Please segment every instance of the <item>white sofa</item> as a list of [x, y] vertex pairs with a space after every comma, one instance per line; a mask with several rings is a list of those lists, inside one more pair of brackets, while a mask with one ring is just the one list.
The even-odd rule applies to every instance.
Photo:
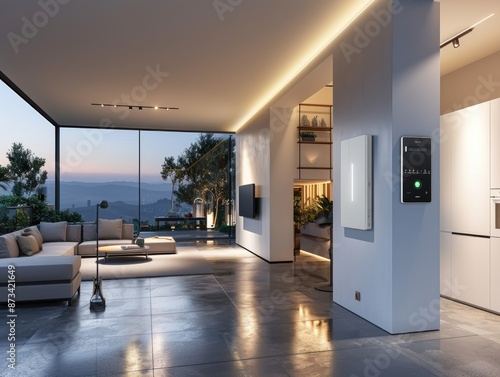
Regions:
[[39, 228], [34, 226], [0, 236], [0, 303], [8, 303], [10, 299], [18, 302], [40, 300], [67, 300], [71, 305], [71, 299], [80, 290], [81, 276], [80, 272], [81, 258], [75, 254], [80, 240], [81, 229], [80, 225], [69, 225], [65, 222], [57, 223], [41, 223]]
[[[96, 223], [69, 224], [62, 222], [51, 223], [43, 222], [38, 226], [34, 226], [0, 236], [0, 303], [7, 303], [12, 286], [9, 281], [9, 268], [15, 271], [15, 302], [39, 300], [67, 300], [70, 305], [72, 297], [79, 291], [81, 279], [80, 271], [81, 257], [91, 257], [96, 255]], [[133, 224], [123, 223], [122, 219], [110, 220], [99, 219], [99, 246], [133, 243]], [[176, 244], [174, 239], [170, 237], [150, 237], [145, 239], [145, 245], [150, 247], [148, 254], [155, 254], [176, 253]]]

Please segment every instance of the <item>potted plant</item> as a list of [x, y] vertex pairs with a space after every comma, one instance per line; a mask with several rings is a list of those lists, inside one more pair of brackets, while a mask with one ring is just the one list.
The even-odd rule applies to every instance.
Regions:
[[333, 211], [332, 213], [333, 206], [333, 202], [329, 198], [324, 195], [321, 197], [317, 197], [315, 201], [318, 212], [314, 222], [320, 226], [330, 226], [333, 222]]
[[314, 132], [308, 131], [304, 131], [300, 133], [301, 139], [303, 141], [315, 141], [316, 135], [316, 133]]
[[307, 205], [302, 206], [302, 201], [300, 197], [294, 197], [294, 235], [295, 239], [294, 246], [294, 255], [298, 255], [300, 251], [300, 245], [301, 227], [305, 226], [308, 222], [313, 222], [316, 217], [318, 212], [318, 208], [314, 203]]

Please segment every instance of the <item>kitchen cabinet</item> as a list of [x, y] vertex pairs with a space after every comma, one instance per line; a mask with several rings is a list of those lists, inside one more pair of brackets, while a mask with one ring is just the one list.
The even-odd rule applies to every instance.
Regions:
[[454, 115], [452, 114], [445, 114], [441, 118], [440, 168], [440, 231], [452, 232], [452, 169], [451, 169], [453, 161], [452, 154], [453, 123]]
[[490, 109], [490, 103], [487, 102], [449, 114], [446, 118], [451, 131], [451, 206], [452, 232], [489, 236], [490, 232]]
[[485, 237], [468, 236], [452, 234], [452, 254], [451, 258], [452, 266], [452, 298], [488, 309], [490, 308], [490, 294], [491, 290], [490, 267], [490, 239]]
[[491, 101], [491, 119], [490, 130], [491, 134], [490, 149], [491, 158], [490, 159], [490, 169], [491, 183], [490, 187], [493, 188], [500, 189], [500, 98], [495, 100]]
[[452, 235], [450, 232], [440, 232], [440, 294], [449, 297], [453, 296], [451, 291], [452, 283]]
[[491, 299], [491, 305], [490, 309], [500, 313], [500, 238], [496, 238], [492, 237], [490, 240], [491, 265], [490, 269], [491, 281], [490, 285], [491, 293], [490, 291]]

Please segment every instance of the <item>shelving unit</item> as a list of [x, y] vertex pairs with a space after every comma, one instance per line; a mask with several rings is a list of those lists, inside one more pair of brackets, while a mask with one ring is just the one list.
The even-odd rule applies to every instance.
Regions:
[[[331, 179], [331, 175], [332, 167], [331, 163], [332, 159], [332, 152], [331, 148], [332, 142], [332, 106], [321, 104], [299, 104], [299, 124], [297, 128], [298, 160], [298, 179], [304, 179], [303, 170], [329, 170], [328, 177], [317, 177], [324, 179], [326, 178]], [[316, 165], [310, 163], [306, 163], [309, 156], [315, 155], [315, 161], [318, 154], [324, 155], [323, 162], [328, 161], [328, 164], [322, 164], [319, 158], [320, 164]], [[313, 140], [302, 140], [302, 132], [313, 132], [317, 137]], [[311, 144], [316, 146], [321, 149], [312, 149]]]

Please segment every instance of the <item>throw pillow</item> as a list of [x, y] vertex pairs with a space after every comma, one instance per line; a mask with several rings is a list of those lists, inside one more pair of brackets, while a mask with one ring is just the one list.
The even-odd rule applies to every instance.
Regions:
[[67, 224], [66, 220], [61, 222], [57, 222], [53, 223], [49, 222], [40, 222], [40, 232], [43, 238], [43, 242], [66, 242], [66, 234]]
[[36, 226], [32, 226], [34, 227], [31, 227], [24, 229], [23, 234], [29, 235], [33, 235], [37, 241], [39, 246], [40, 251], [42, 248], [43, 243], [43, 239], [42, 235], [39, 230]]
[[99, 239], [103, 240], [106, 239], [121, 239], [122, 233], [122, 227], [123, 223], [122, 219], [109, 220], [105, 219], [98, 219], [99, 233]]
[[31, 256], [34, 254], [38, 253], [40, 250], [38, 243], [36, 239], [33, 235], [17, 235], [16, 238], [21, 253], [27, 256]]
[[16, 235], [12, 233], [10, 233], [0, 236], [0, 258], [11, 258], [18, 257], [19, 255], [19, 248], [16, 239]]

